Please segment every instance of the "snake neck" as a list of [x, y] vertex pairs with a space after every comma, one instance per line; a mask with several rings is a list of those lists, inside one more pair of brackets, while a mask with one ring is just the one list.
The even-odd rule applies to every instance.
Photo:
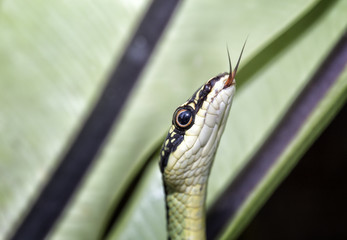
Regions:
[[179, 239], [202, 240], [206, 239], [205, 226], [205, 208], [206, 188], [206, 184], [198, 184], [189, 186], [185, 191], [177, 191], [169, 186], [165, 186], [166, 196], [167, 217], [168, 239]]

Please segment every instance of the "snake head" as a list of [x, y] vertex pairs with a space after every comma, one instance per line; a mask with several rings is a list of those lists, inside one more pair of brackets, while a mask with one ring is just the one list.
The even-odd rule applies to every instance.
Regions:
[[[245, 44], [244, 45], [237, 63], [235, 69], [232, 70], [229, 53], [228, 51], [230, 69], [229, 73], [222, 73], [210, 79], [204, 84], [183, 104], [176, 109], [173, 115], [172, 124], [162, 148], [161, 152], [160, 169], [166, 179], [166, 184], [171, 185], [184, 186], [187, 173], [193, 171], [197, 171], [206, 176], [200, 179], [205, 179], [209, 173], [212, 161], [226, 122], [236, 87], [235, 77], [240, 61]], [[173, 176], [177, 176], [180, 180], [174, 181]]]
[[[194, 159], [190, 158], [191, 155], [199, 156], [203, 152], [210, 155], [214, 152], [221, 135], [220, 131], [223, 129], [230, 107], [235, 90], [235, 81], [233, 78], [233, 83], [229, 85], [230, 73], [223, 73], [209, 80], [203, 85], [183, 104], [176, 109], [172, 118], [172, 124], [162, 148], [161, 155], [160, 168], [162, 172], [166, 171], [170, 171], [176, 168], [175, 172], [179, 165], [186, 166], [182, 159], [188, 159], [187, 169], [178, 170], [184, 172], [193, 167]], [[207, 163], [204, 167], [209, 168]]]
[[174, 111], [172, 119], [172, 124], [162, 148], [161, 153], [160, 168], [163, 178], [167, 212], [167, 226], [169, 239], [205, 239], [205, 203], [208, 178], [217, 148], [224, 130], [235, 91], [235, 77], [241, 55], [233, 72], [229, 56], [230, 72], [217, 75], [209, 80], [203, 85], [183, 104]]

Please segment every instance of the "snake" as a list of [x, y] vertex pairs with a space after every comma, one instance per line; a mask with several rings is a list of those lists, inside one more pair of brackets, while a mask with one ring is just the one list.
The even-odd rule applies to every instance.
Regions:
[[206, 239], [206, 210], [205, 206], [207, 191], [207, 185], [210, 172], [220, 140], [224, 130], [232, 103], [236, 88], [236, 84], [235, 77], [246, 42], [243, 46], [234, 71], [232, 67], [229, 52], [227, 48], [229, 64], [229, 72], [222, 73], [210, 79], [197, 90], [186, 102], [181, 105], [173, 112], [172, 123], [160, 152], [160, 160], [159, 165], [163, 181], [165, 197], [168, 239], [175, 240], [181, 239], [198, 240]]

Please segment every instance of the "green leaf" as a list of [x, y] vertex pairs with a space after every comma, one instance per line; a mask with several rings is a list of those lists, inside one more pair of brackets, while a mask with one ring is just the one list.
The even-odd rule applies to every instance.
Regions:
[[297, 161], [319, 135], [342, 106], [347, 99], [347, 69], [345, 69], [343, 73], [315, 108], [313, 112], [303, 125], [298, 133], [278, 159], [271, 167], [271, 171], [261, 180], [253, 191], [251, 195], [239, 210], [236, 215], [230, 223], [224, 234], [221, 237], [221, 239], [235, 239], [259, 208], [269, 196], [274, 189], [295, 165]]
[[[269, 43], [270, 48], [278, 39], [287, 40], [289, 44], [284, 44], [280, 53], [269, 55], [260, 51], [254, 58], [263, 57], [267, 63], [243, 83], [237, 94], [226, 129], [217, 154], [210, 178], [208, 196], [208, 206], [212, 203], [238, 173], [269, 134], [307, 82], [346, 28], [346, 21], [342, 21], [344, 13], [344, 4], [340, 2], [335, 5], [327, 6], [321, 3], [307, 9], [303, 15], [286, 28]], [[157, 173], [148, 184], [142, 183], [137, 190], [144, 194], [136, 194], [132, 200], [128, 209], [124, 210], [120, 224], [115, 223], [110, 239], [130, 239], [134, 238], [151, 239], [154, 234], [159, 240], [165, 238], [165, 230], [158, 232], [159, 225], [161, 230], [166, 225], [163, 221], [162, 205], [163, 197], [158, 197], [158, 191], [149, 191], [160, 181], [160, 177]], [[256, 190], [253, 196], [260, 202], [270, 193], [267, 185], [256, 195]], [[233, 230], [231, 236], [235, 237], [244, 225], [236, 220], [230, 224]], [[292, 167], [299, 155], [294, 155], [286, 161]], [[279, 181], [285, 176], [286, 171], [281, 170], [273, 184]], [[150, 223], [143, 221], [139, 221], [139, 216], [151, 216]], [[241, 212], [239, 217], [244, 219], [251, 215], [246, 210]], [[299, 31], [297, 36], [286, 36], [287, 33], [295, 30]], [[151, 214], [152, 210], [156, 212], [158, 216], [154, 219]], [[326, 122], [320, 121], [320, 131]], [[343, 103], [344, 99], [339, 98], [334, 100]], [[326, 36], [326, 29], [329, 29], [329, 36]], [[297, 24], [307, 24], [298, 28]], [[157, 210], [153, 210], [152, 206], [158, 206]], [[156, 170], [149, 170], [151, 175]], [[313, 52], [311, 45], [316, 46]], [[243, 63], [244, 69], [249, 67]], [[293, 153], [297, 153], [297, 149], [293, 149]], [[248, 198], [244, 207], [248, 206]], [[257, 204], [251, 210], [255, 211]], [[249, 56], [248, 50], [245, 56]], [[249, 60], [250, 65], [253, 60]], [[302, 141], [299, 145], [303, 146]]]
[[[109, 214], [110, 208], [117, 205], [132, 179], [142, 166], [147, 157], [152, 154], [153, 149], [157, 149], [166, 133], [174, 109], [188, 97], [204, 82], [214, 75], [227, 69], [227, 60], [225, 45], [227, 40], [235, 60], [237, 58], [243, 42], [249, 33], [250, 25], [256, 25], [262, 19], [263, 32], [253, 27], [254, 40], [249, 39], [245, 56], [257, 50], [259, 51], [273, 36], [279, 34], [293, 21], [313, 5], [314, 1], [308, 1], [302, 6], [292, 3], [287, 3], [285, 7], [293, 11], [283, 11], [279, 15], [278, 11], [284, 5], [274, 3], [277, 8], [272, 11], [273, 15], [264, 17], [257, 7], [265, 3], [231, 3], [227, 1], [216, 4], [213, 12], [211, 12], [211, 3], [207, 1], [199, 1], [195, 2], [187, 2], [179, 8], [170, 30], [163, 40], [137, 88], [134, 92], [119, 123], [116, 127], [109, 144], [102, 153], [100, 160], [95, 166], [77, 198], [59, 227], [56, 236], [75, 236], [79, 234], [84, 237], [89, 236], [93, 230], [101, 232]], [[231, 7], [248, 10], [249, 14], [230, 14], [226, 4]], [[206, 25], [215, 31], [206, 31]], [[176, 50], [177, 46], [182, 46], [180, 52]], [[200, 13], [205, 13], [203, 20]], [[290, 12], [296, 12], [295, 17]], [[235, 26], [245, 24], [234, 28], [232, 22]], [[278, 21], [273, 21], [275, 16]], [[89, 209], [88, 214], [84, 209]], [[250, 14], [254, 18], [249, 18]], [[236, 35], [240, 39], [235, 39]], [[257, 13], [259, 18], [255, 17]]]
[[70, 142], [70, 138], [83, 122], [84, 116], [94, 104], [94, 98], [102, 88], [110, 66], [119, 55], [140, 15], [145, 3], [110, 1], [72, 1], [1, 1], [0, 32], [1, 37], [0, 50], [0, 126], [2, 134], [0, 148], [0, 239], [12, 232], [49, 177], [52, 170]]
[[[345, 15], [347, 8], [346, 1], [322, 1], [312, 0], [277, 1], [273, 0], [219, 1], [183, 1], [125, 106], [120, 118], [76, 194], [47, 239], [99, 239], [109, 223], [114, 210], [122, 206], [121, 213], [112, 225], [107, 239], [164, 239], [166, 235], [164, 197], [158, 165], [159, 157], [154, 154], [160, 146], [170, 124], [173, 111], [207, 80], [217, 74], [229, 70], [225, 47], [227, 43], [234, 63], [247, 36], [248, 40], [238, 76], [238, 90], [210, 177], [208, 193], [208, 207], [212, 204], [242, 169], [271, 132], [344, 32], [347, 26]], [[30, 204], [37, 196], [69, 144], [71, 138], [83, 123], [84, 117], [94, 105], [115, 60], [119, 57], [145, 10], [147, 1], [75, 1], [71, 2], [53, 1], [3, 1], [0, 18], [0, 31], [2, 38], [0, 45], [0, 127], [6, 134], [0, 141], [0, 226], [1, 236], [7, 236], [30, 209]], [[319, 104], [268, 175], [264, 178], [238, 211], [222, 237], [226, 239], [235, 238], [274, 189], [345, 101], [347, 79], [345, 72]], [[136, 186], [131, 185], [140, 171], [143, 175]], [[133, 192], [128, 199], [126, 192]]]

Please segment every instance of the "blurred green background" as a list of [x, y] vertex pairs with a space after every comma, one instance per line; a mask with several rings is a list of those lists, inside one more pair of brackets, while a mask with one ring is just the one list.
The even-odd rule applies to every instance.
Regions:
[[[180, 4], [151, 58], [141, 75], [110, 135], [76, 193], [50, 233], [47, 239], [120, 239], [166, 239], [164, 199], [156, 153], [170, 124], [173, 111], [210, 77], [228, 70], [226, 47], [227, 43], [233, 62], [237, 59], [244, 41], [249, 37], [237, 79], [238, 88], [229, 119], [218, 151], [209, 182], [207, 206], [211, 206], [229, 185], [267, 138], [339, 40], [345, 33], [347, 25], [347, 1], [303, 0], [284, 1], [264, 0], [227, 1], [187, 0]], [[56, 167], [97, 100], [106, 82], [146, 11], [151, 1], [130, 0], [20, 1], [2, 0], [0, 4], [0, 127], [0, 238], [8, 238], [16, 229]], [[346, 101], [347, 73], [345, 68], [323, 96], [316, 96], [317, 105], [281, 155], [218, 237], [225, 239], [236, 238], [275, 189], [341, 108]], [[140, 172], [141, 179], [136, 186], [130, 185]], [[113, 212], [119, 210], [119, 216], [111, 223]], [[130, 196], [126, 195], [130, 187], [135, 189]], [[261, 239], [250, 234], [248, 239]], [[108, 225], [110, 230], [105, 234]]]

